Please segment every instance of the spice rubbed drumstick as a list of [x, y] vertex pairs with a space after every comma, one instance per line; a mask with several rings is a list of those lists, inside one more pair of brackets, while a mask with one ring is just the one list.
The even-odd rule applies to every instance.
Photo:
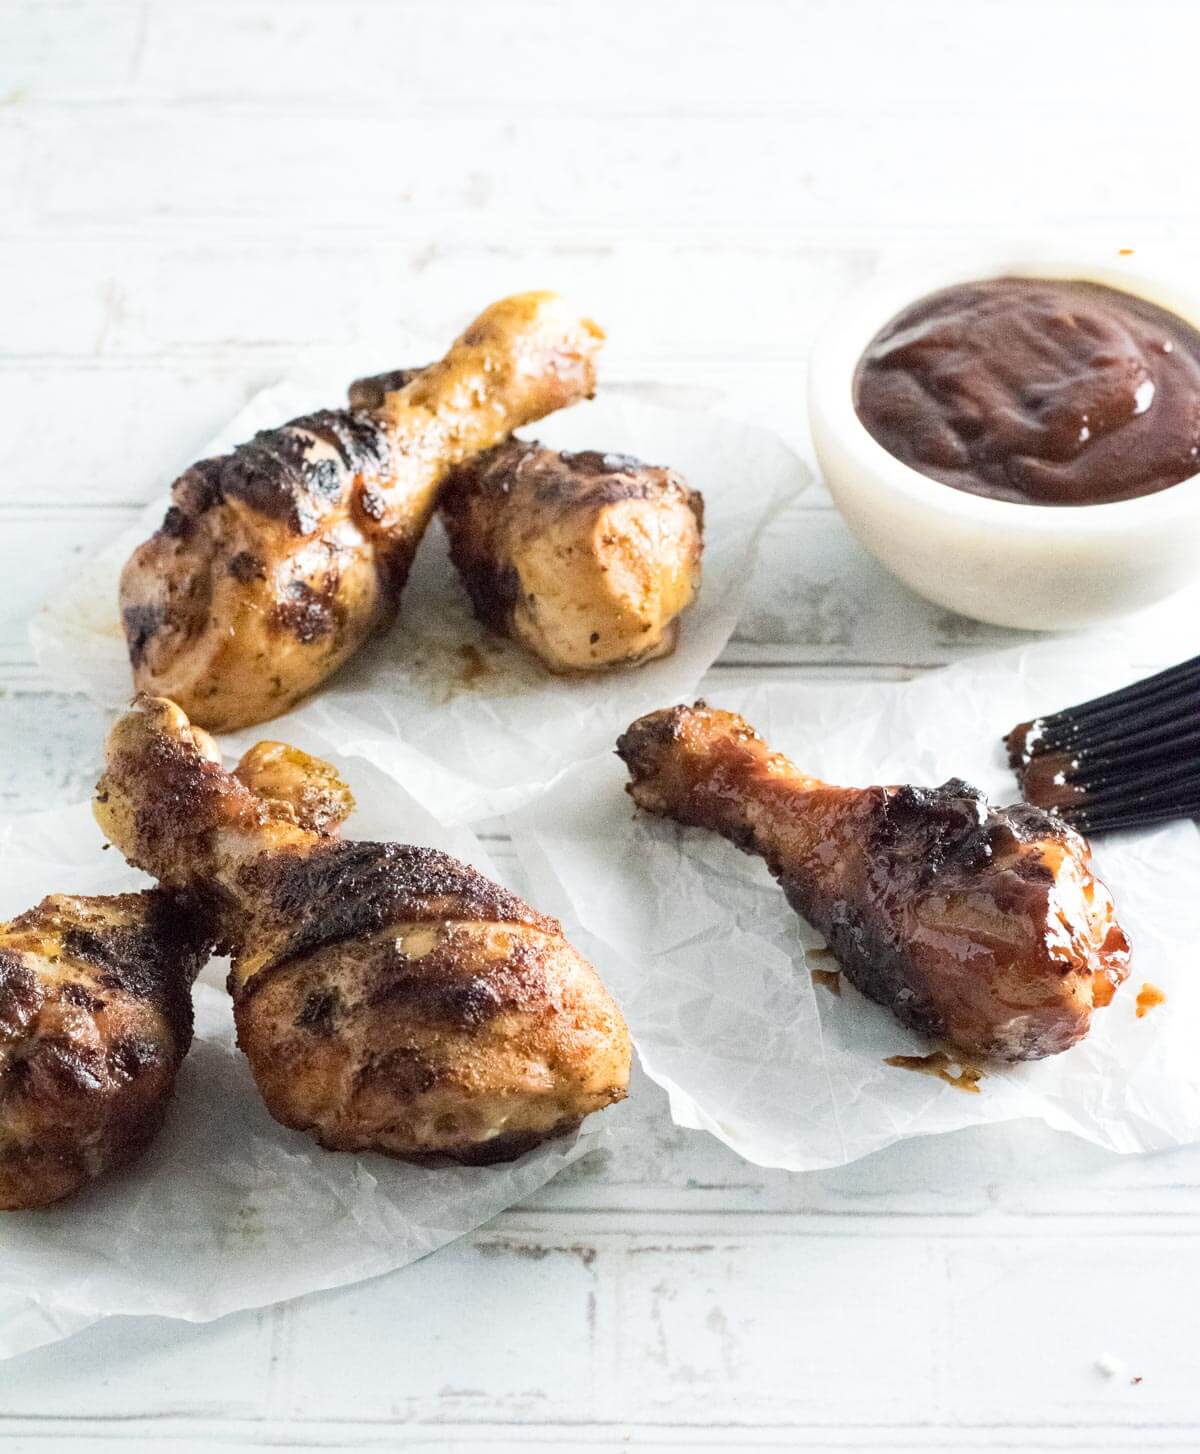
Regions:
[[699, 588], [703, 513], [702, 497], [674, 470], [646, 465], [631, 457], [595, 452], [561, 453], [532, 443], [511, 440], [455, 469], [441, 498], [440, 510], [453, 559], [479, 618], [491, 628], [520, 642], [554, 672], [569, 673], [608, 670], [659, 658], [675, 649], [681, 618]]
[[867, 996], [887, 1006], [905, 1025], [947, 1040], [966, 1053], [1013, 1061], [1039, 1058], [1067, 1049], [1087, 1033], [1093, 1009], [1106, 1005], [1128, 971], [1129, 947], [1106, 889], [1092, 874], [1087, 842], [1055, 817], [1027, 805], [992, 809], [978, 791], [955, 779], [936, 789], [900, 787], [841, 788], [808, 777], [768, 746], [741, 717], [700, 704], [651, 713], [630, 725], [616, 746], [632, 777], [628, 790], [640, 807], [684, 823], [713, 829], [767, 862], [792, 906], [821, 932], [850, 980]]
[[474, 870], [438, 851], [397, 844], [341, 841], [331, 832], [350, 807], [349, 796], [330, 767], [279, 743], [259, 746], [232, 775], [221, 767], [211, 741], [170, 701], [142, 697], [110, 732], [95, 808], [101, 827], [131, 862], [196, 899], [212, 917], [213, 937], [234, 955], [230, 981], [239, 1039], [270, 1112], [283, 1124], [311, 1132], [328, 1148], [485, 1162], [511, 1158], [625, 1096], [631, 1046], [623, 1019], [592, 968], [566, 942], [559, 926]]
[[153, 891], [105, 897], [54, 894], [0, 928], [0, 1210], [26, 1209], [62, 1200], [104, 1173], [138, 1157], [158, 1131], [172, 1096], [176, 1073], [191, 1044], [193, 1025], [191, 987], [211, 947], [202, 921], [170, 893]]
[[536, 292], [510, 297], [487, 308], [437, 364], [385, 378], [368, 407], [323, 411], [261, 434], [229, 455], [197, 463], [176, 481], [162, 526], [127, 562], [120, 584], [120, 610], [137, 688], [174, 698], [201, 725], [219, 731], [250, 725], [280, 714], [329, 676], [395, 613], [416, 549], [451, 468], [503, 440], [515, 429], [592, 394], [602, 332], [553, 294]]

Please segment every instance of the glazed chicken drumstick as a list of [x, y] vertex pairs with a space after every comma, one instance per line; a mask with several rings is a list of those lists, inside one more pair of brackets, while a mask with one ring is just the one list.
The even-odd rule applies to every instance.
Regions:
[[911, 1027], [948, 1041], [964, 1053], [1012, 1061], [1036, 1059], [1064, 1050], [1086, 1035], [1093, 1009], [1106, 1005], [1128, 971], [1129, 947], [1106, 888], [1092, 875], [1087, 842], [1051, 815], [1026, 805], [994, 810], [978, 791], [955, 779], [936, 789], [900, 787], [841, 788], [805, 776], [767, 745], [741, 717], [700, 704], [650, 713], [625, 731], [616, 748], [632, 774], [628, 790], [640, 807], [687, 824], [715, 829], [747, 852], [763, 857], [794, 908], [821, 932], [852, 983]]
[[169, 894], [154, 891], [107, 897], [52, 896], [0, 928], [0, 1211], [32, 1208], [64, 1199], [103, 1173], [135, 1159], [158, 1131], [170, 1101], [176, 1074], [193, 1038], [191, 985], [208, 956], [209, 943], [201, 922]]
[[467, 866], [437, 851], [391, 843], [340, 841], [331, 832], [350, 802], [332, 769], [292, 749], [269, 743], [253, 750], [234, 775], [223, 769], [211, 742], [174, 703], [142, 697], [110, 732], [95, 810], [102, 828], [128, 859], [171, 887], [190, 892], [211, 913], [216, 939], [234, 956], [230, 980], [239, 1040], [272, 1116], [337, 1150], [374, 1150], [405, 1157], [449, 1156], [468, 1163], [509, 1159], [625, 1096], [631, 1046], [623, 1019], [593, 970], [566, 942], [558, 925]]
[[240, 728], [279, 715], [330, 675], [395, 613], [411, 563], [448, 471], [466, 458], [505, 439], [512, 430], [592, 394], [601, 331], [551, 293], [526, 293], [493, 304], [467, 329], [438, 364], [389, 376], [368, 393], [372, 405], [320, 412], [262, 433], [227, 456], [197, 463], [176, 481], [163, 525], [127, 561], [120, 584], [120, 611], [137, 688], [175, 698], [200, 725], [216, 730]]

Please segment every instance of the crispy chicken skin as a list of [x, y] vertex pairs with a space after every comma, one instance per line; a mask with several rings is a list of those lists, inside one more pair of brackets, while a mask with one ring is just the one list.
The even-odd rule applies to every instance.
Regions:
[[127, 561], [120, 584], [120, 610], [137, 688], [178, 699], [199, 724], [218, 731], [264, 722], [289, 708], [338, 668], [378, 627], [393, 618], [415, 552], [448, 471], [456, 464], [504, 439], [512, 430], [593, 393], [595, 357], [604, 335], [552, 293], [519, 294], [490, 306], [460, 337], [440, 363], [367, 382], [371, 406], [320, 412], [258, 435], [229, 455], [197, 463], [176, 481], [163, 525]]
[[1107, 890], [1092, 874], [1087, 842], [1052, 816], [1026, 805], [994, 810], [978, 791], [955, 779], [936, 789], [901, 787], [840, 788], [805, 776], [767, 745], [741, 717], [700, 704], [651, 713], [634, 723], [619, 740], [617, 751], [631, 771], [629, 790], [638, 806], [686, 824], [715, 829], [747, 852], [764, 858], [792, 906], [820, 931], [852, 983], [911, 1027], [947, 1041], [966, 1054], [1013, 1061], [1036, 1059], [1064, 1050], [1086, 1035], [1093, 1009], [1107, 1004], [1128, 971], [1129, 946]]
[[234, 962], [230, 980], [239, 1040], [271, 1114], [285, 1125], [310, 1132], [329, 1149], [374, 1150], [409, 1158], [444, 1156], [475, 1164], [511, 1158], [625, 1096], [631, 1050], [624, 1021], [594, 971], [566, 942], [558, 925], [464, 864], [433, 850], [388, 843], [341, 841], [332, 832], [346, 805], [332, 769], [296, 752], [290, 764], [300, 778], [318, 783], [314, 804], [285, 782], [287, 764], [271, 753], [229, 774], [177, 705], [144, 697], [111, 730], [95, 811], [104, 831], [132, 862], [205, 903]]
[[691, 603], [699, 587], [703, 516], [701, 497], [674, 470], [648, 466], [627, 456], [595, 452], [563, 453], [512, 439], [458, 467], [451, 476], [440, 505], [452, 557], [479, 617], [489, 627], [522, 643], [553, 671], [567, 674], [624, 666], [669, 654], [676, 644], [680, 613]]
[[191, 984], [208, 956], [208, 942], [198, 920], [168, 894], [156, 891], [109, 897], [52, 896], [0, 928], [0, 1210], [40, 1207], [70, 1196], [92, 1180], [138, 1156], [159, 1129], [172, 1094], [175, 1076], [192, 1040]]

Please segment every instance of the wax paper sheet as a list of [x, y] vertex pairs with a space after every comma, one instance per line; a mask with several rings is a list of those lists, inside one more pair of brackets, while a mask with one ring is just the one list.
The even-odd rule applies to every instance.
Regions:
[[[606, 1137], [612, 1114], [592, 1118], [579, 1133], [544, 1145], [515, 1162], [491, 1167], [417, 1167], [380, 1156], [331, 1153], [269, 1118], [235, 1042], [231, 1006], [223, 985], [227, 963], [214, 960], [195, 987], [196, 1040], [182, 1067], [166, 1124], [144, 1158], [57, 1207], [0, 1216], [0, 1358], [53, 1342], [110, 1315], [149, 1314], [198, 1321], [365, 1279], [404, 1266], [481, 1224], [529, 1194]], [[33, 905], [47, 892], [108, 893], [143, 887], [149, 883], [104, 842], [87, 804], [0, 821], [0, 920]], [[496, 876], [477, 840], [465, 829], [445, 830], [385, 775], [361, 762], [340, 762], [361, 805], [346, 829], [347, 836], [406, 841], [441, 848]]]
[[[800, 1170], [844, 1164], [900, 1139], [1028, 1116], [1119, 1152], [1148, 1151], [1200, 1138], [1200, 979], [1194, 962], [1200, 927], [1200, 834], [1190, 821], [1098, 839], [1094, 857], [1134, 943], [1133, 972], [1109, 1008], [1096, 1014], [1088, 1038], [1062, 1055], [1020, 1066], [986, 1065], [976, 1094], [884, 1062], [894, 1055], [923, 1056], [933, 1048], [839, 978], [835, 995], [827, 977], [838, 968], [817, 934], [790, 910], [764, 865], [713, 834], [633, 813], [624, 766], [609, 752], [575, 768], [540, 802], [510, 821], [538, 905], [557, 914], [623, 1004], [646, 1072], [667, 1090], [677, 1123], [707, 1130], [755, 1164]], [[906, 684], [707, 686], [710, 704], [741, 711], [771, 743], [807, 771], [835, 783], [936, 783], [963, 776], [1002, 802], [1019, 797], [998, 738], [1017, 721], [1090, 697], [1138, 676], [1109, 640], [1092, 644], [1051, 642], [975, 659]], [[1147, 980], [1166, 993], [1165, 1003], [1137, 1018], [1137, 990]]]
[[[300, 730], [313, 735], [324, 750], [362, 757], [404, 783], [444, 823], [469, 823], [510, 811], [532, 800], [573, 763], [602, 749], [628, 720], [662, 701], [691, 691], [730, 637], [740, 614], [761, 531], [778, 510], [805, 487], [809, 475], [797, 456], [773, 433], [709, 414], [651, 404], [620, 390], [552, 416], [522, 434], [562, 449], [602, 448], [678, 467], [704, 495], [706, 541], [700, 597], [684, 617], [679, 645], [670, 658], [580, 680], [555, 677], [523, 649], [486, 631], [473, 618], [436, 520], [426, 535], [404, 596], [400, 620], [300, 707], [272, 722], [268, 735], [287, 741]], [[132, 688], [117, 612], [117, 583], [124, 560], [161, 521], [167, 496], [159, 495], [141, 518], [73, 579], [56, 585], [31, 627], [35, 656], [50, 677], [111, 707], [128, 701]], [[346, 379], [281, 383], [258, 394], [204, 452], [218, 453], [323, 401], [337, 402]], [[264, 732], [260, 728], [227, 737], [232, 748], [248, 745]], [[146, 481], [148, 494], [165, 482]]]

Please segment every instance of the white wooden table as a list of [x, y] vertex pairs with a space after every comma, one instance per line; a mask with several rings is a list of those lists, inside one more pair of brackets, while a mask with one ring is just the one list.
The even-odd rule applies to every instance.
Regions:
[[[990, 0], [695, 0], [0, 0], [0, 808], [27, 809], [79, 799], [94, 780], [103, 721], [87, 702], [50, 691], [30, 660], [25, 619], [48, 585], [128, 520], [252, 391], [302, 360], [353, 346], [365, 368], [401, 363], [393, 341], [411, 327], [444, 335], [484, 301], [521, 286], [559, 287], [608, 327], [607, 376], [728, 395], [808, 452], [802, 405], [806, 346], [824, 310], [887, 247], [929, 245], [1069, 226], [1119, 244], [1193, 246], [1200, 233], [1193, 118], [1198, 18], [1193, 4]], [[837, 1172], [799, 1176], [756, 1170], [705, 1136], [673, 1129], [661, 1093], [639, 1080], [631, 1112], [640, 1134], [617, 1153], [594, 1156], [469, 1239], [377, 1282], [198, 1327], [127, 1319], [0, 1366], [0, 1436], [7, 1448], [440, 1447], [1149, 1450], [1200, 1446], [1200, 1150], [1122, 1160], [1032, 1125], [911, 1143]], [[860, 555], [819, 489], [785, 517], [769, 541], [744, 620], [708, 687], [763, 671], [807, 678], [900, 677], [1014, 638], [925, 607]], [[796, 574], [794, 540], [815, 531], [827, 546], [817, 573]]]

